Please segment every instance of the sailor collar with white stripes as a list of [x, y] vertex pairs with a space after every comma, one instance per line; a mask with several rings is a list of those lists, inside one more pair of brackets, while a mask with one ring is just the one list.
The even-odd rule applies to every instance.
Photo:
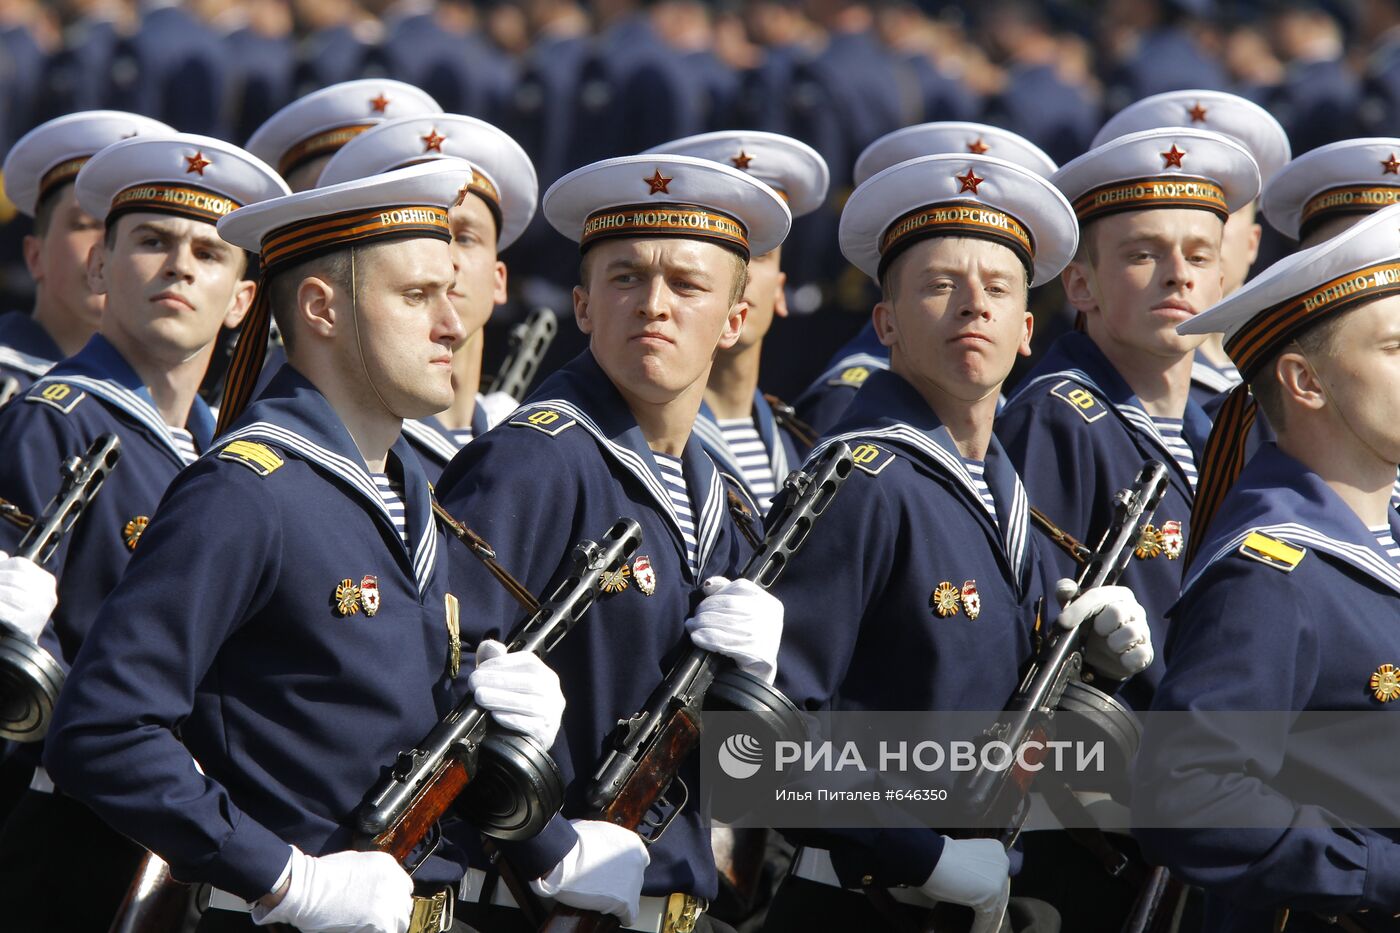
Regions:
[[340, 482], [353, 495], [389, 530], [395, 551], [413, 572], [420, 594], [428, 591], [436, 565], [438, 532], [433, 518], [429, 481], [407, 440], [401, 436], [390, 450], [402, 467], [403, 495], [411, 551], [405, 550], [390, 514], [361, 453], [334, 409], [315, 387], [292, 368], [284, 365], [261, 395], [219, 440], [216, 451], [237, 440], [259, 441], [302, 460]]
[[[449, 462], [464, 445], [436, 417], [430, 416], [426, 418], [403, 422], [402, 432], [413, 443], [445, 463]], [[483, 396], [478, 392], [471, 420], [471, 438], [479, 437], [491, 428], [489, 416], [482, 403]]]
[[[1059, 338], [1042, 364], [1050, 370], [1023, 381], [1007, 402], [1012, 405], [1033, 391], [1054, 390], [1057, 384], [1069, 380], [1088, 390], [1105, 402], [1125, 425], [1154, 444], [1188, 490], [1188, 502], [1194, 486], [1142, 402], [1093, 341], [1084, 333], [1068, 333]], [[1183, 436], [1196, 446], [1203, 446], [1210, 431], [1210, 419], [1197, 403], [1188, 399], [1183, 419]]]
[[[753, 422], [767, 454], [775, 485], [780, 485], [791, 470], [777, 421], [769, 404], [760, 391], [755, 391], [752, 418]], [[745, 475], [736, 455], [731, 448], [716, 417], [706, 402], [702, 402], [695, 424], [694, 432], [700, 439], [706, 450], [724, 470], [736, 477], [743, 479]]]
[[0, 316], [0, 366], [6, 366], [34, 377], [41, 376], [64, 355], [47, 332], [28, 314], [16, 312]]
[[[111, 343], [99, 334], [93, 336], [79, 353], [56, 364], [30, 388], [30, 392], [41, 392], [50, 384], [63, 383], [97, 397], [127, 415], [147, 430], [162, 448], [166, 449], [177, 462], [185, 464], [177, 441], [157, 410], [152, 396], [137, 374]], [[213, 415], [202, 399], [195, 396], [185, 426], [193, 436], [199, 449], [208, 450], [214, 427]]]
[[[1181, 591], [1186, 592], [1214, 563], [1238, 553], [1288, 572], [1306, 557], [1298, 553], [1291, 566], [1262, 559], [1245, 544], [1256, 533], [1279, 539], [1300, 551], [1315, 550], [1342, 562], [1400, 594], [1400, 571], [1367, 526], [1319, 476], [1279, 449], [1275, 443], [1269, 441], [1260, 447], [1228, 494], [1212, 522], [1210, 532], [1190, 567]], [[1390, 530], [1400, 538], [1400, 515], [1389, 509]]]
[[[684, 552], [684, 534], [654, 456], [624, 399], [587, 349], [551, 376], [507, 423], [535, 426], [530, 416], [544, 409], [557, 414], [548, 433], [555, 433], [567, 426], [576, 426], [588, 431], [608, 457], [639, 481], [667, 522]], [[724, 480], [694, 434], [687, 441], [681, 458], [695, 516], [696, 533], [699, 545], [696, 566], [688, 568], [696, 583], [714, 550], [727, 517], [728, 502]]]
[[[882, 371], [871, 374], [829, 436], [812, 451], [808, 461], [815, 461], [832, 442], [865, 440], [894, 445], [952, 478], [967, 497], [969, 510], [983, 519], [991, 520], [977, 484], [947, 429], [916, 390], [894, 372]], [[1027, 538], [1029, 507], [1026, 492], [1008, 456], [993, 434], [985, 457], [984, 480], [996, 504], [995, 530], [1000, 534], [1003, 551], [1019, 585], [1025, 584], [1027, 568]]]

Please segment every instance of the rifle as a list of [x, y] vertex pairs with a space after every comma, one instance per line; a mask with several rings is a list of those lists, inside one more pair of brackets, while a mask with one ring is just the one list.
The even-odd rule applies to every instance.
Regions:
[[[58, 696], [65, 679], [64, 671], [47, 651], [22, 636], [10, 626], [0, 620], [0, 738], [27, 743], [40, 741], [46, 734]], [[41, 564], [51, 558], [61, 539], [69, 532], [95, 496], [120, 457], [120, 441], [116, 434], [108, 433], [97, 438], [82, 457], [68, 457], [60, 466], [61, 486], [38, 520], [30, 524], [15, 554]]]
[[547, 351], [558, 331], [557, 318], [552, 310], [545, 308], [538, 308], [531, 312], [525, 321], [514, 326], [509, 335], [509, 351], [498, 372], [488, 388], [488, 392], [502, 392], [516, 399], [523, 399]]
[[0, 406], [2, 406], [19, 394], [20, 386], [18, 379], [14, 377], [10, 377], [0, 380]]
[[[606, 743], [606, 754], [588, 789], [586, 799], [593, 816], [636, 831], [648, 846], [658, 840], [689, 799], [689, 792], [678, 775], [679, 768], [697, 746], [702, 734], [702, 710], [743, 709], [763, 714], [767, 725], [782, 737], [804, 734], [800, 715], [786, 697], [758, 679], [739, 671], [729, 658], [692, 646], [651, 694], [642, 710], [620, 723]], [[805, 541], [813, 524], [824, 513], [853, 468], [852, 453], [844, 443], [830, 445], [810, 474], [796, 471], [786, 479], [783, 511], [776, 515], [761, 547], [748, 562], [742, 577], [770, 589]], [[616, 926], [617, 917], [556, 904], [541, 933], [608, 931]], [[666, 799], [672, 786], [678, 787], [679, 802]]]
[[[984, 741], [1004, 742], [1018, 763], [1027, 742], [1046, 740], [1052, 731], [1056, 710], [1070, 709], [1087, 712], [1107, 722], [1131, 714], [1108, 695], [1086, 684], [1092, 677], [1084, 670], [1082, 625], [1068, 632], [1056, 626], [1044, 636], [1043, 643], [1028, 667], [1022, 681], [995, 724], [984, 733]], [[1164, 464], [1154, 460], [1145, 463], [1132, 487], [1119, 491], [1114, 500], [1112, 521], [1096, 549], [1089, 556], [1078, 579], [1079, 592], [1115, 583], [1131, 558], [1143, 524], [1150, 521], [1167, 488], [1167, 473]], [[996, 835], [1008, 848], [1014, 843], [1027, 816], [1031, 786], [1036, 772], [1017, 767], [991, 768], [984, 757], [963, 790], [971, 812], [982, 815], [989, 825], [1002, 827]], [[1119, 731], [1114, 738], [1137, 733]], [[1034, 764], [1036, 755], [1025, 759]]]
[[[525, 736], [493, 726], [489, 714], [468, 695], [413, 748], [402, 753], [369, 792], [353, 816], [354, 842], [358, 850], [387, 852], [411, 869], [427, 857], [425, 853], [408, 866], [409, 857], [427, 840], [427, 853], [435, 846], [434, 832], [439, 820], [470, 787], [460, 804], [479, 832], [504, 840], [526, 838], [537, 833], [562, 804], [562, 779], [547, 752]], [[602, 545], [586, 540], [576, 545], [571, 573], [510, 637], [507, 651], [531, 651], [544, 658], [582, 617], [600, 592], [603, 576], [627, 561], [641, 544], [641, 527], [632, 519], [619, 519], [605, 534]]]
[[144, 856], [107, 933], [151, 933], [181, 930], [189, 910], [190, 886], [177, 881], [171, 876], [168, 864], [149, 850]]

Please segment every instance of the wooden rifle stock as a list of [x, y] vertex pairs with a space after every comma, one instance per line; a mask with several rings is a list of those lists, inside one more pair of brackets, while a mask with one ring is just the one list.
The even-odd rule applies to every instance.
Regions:
[[189, 909], [190, 886], [175, 880], [170, 873], [169, 866], [157, 855], [147, 851], [113, 920], [108, 933], [181, 933]]
[[414, 796], [411, 804], [382, 832], [373, 838], [368, 848], [390, 854], [402, 864], [432, 830], [433, 826], [450, 807], [470, 782], [471, 778], [464, 761], [450, 757], [428, 780]]
[[[657, 739], [652, 751], [641, 767], [634, 771], [609, 803], [596, 817], [634, 831], [642, 825], [649, 810], [663, 795], [681, 765], [699, 744], [702, 729], [689, 710], [682, 708], [673, 712]], [[619, 919], [613, 915], [581, 910], [557, 904], [539, 933], [606, 933], [619, 927]]]

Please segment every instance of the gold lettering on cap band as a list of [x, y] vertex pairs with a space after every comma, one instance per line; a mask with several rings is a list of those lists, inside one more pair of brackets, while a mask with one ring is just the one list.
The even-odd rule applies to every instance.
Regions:
[[213, 223], [223, 216], [243, 206], [234, 199], [195, 187], [152, 183], [134, 186], [122, 190], [113, 198], [107, 220], [109, 224], [117, 214], [135, 211], [150, 211], [190, 217], [197, 220]]
[[263, 238], [261, 255], [264, 268], [269, 269], [334, 248], [351, 245], [383, 237], [412, 234], [450, 240], [450, 227], [447, 210], [438, 206], [414, 205], [397, 207], [368, 209], [315, 218], [290, 224], [272, 231]]
[[1257, 368], [1269, 360], [1281, 345], [1300, 331], [1324, 317], [1350, 307], [1356, 302], [1377, 299], [1400, 291], [1400, 262], [1391, 261], [1367, 267], [1330, 281], [1257, 314], [1226, 342], [1227, 353], [1247, 380], [1255, 375]]
[[1305, 225], [1325, 214], [1352, 214], [1360, 212], [1371, 212], [1400, 201], [1400, 187], [1391, 186], [1352, 185], [1328, 189], [1309, 199], [1301, 211], [1300, 226]]
[[585, 222], [580, 243], [582, 249], [599, 239], [620, 236], [644, 236], [648, 234], [677, 235], [715, 240], [723, 245], [736, 247], [747, 255], [749, 251], [746, 227], [739, 221], [728, 215], [693, 206], [675, 205], [613, 208], [591, 214]]
[[40, 181], [36, 204], [42, 201], [55, 188], [75, 178], [81, 169], [90, 159], [90, 154], [66, 160], [51, 168], [43, 175]]
[[888, 227], [880, 242], [880, 252], [883, 257], [894, 249], [915, 239], [930, 236], [976, 233], [1003, 240], [1029, 264], [1034, 254], [1033, 240], [1028, 229], [1011, 215], [979, 203], [968, 202], [940, 204], [922, 207], [904, 214]]
[[313, 135], [292, 146], [279, 160], [278, 171], [284, 176], [306, 162], [317, 157], [335, 152], [354, 138], [377, 124], [372, 122], [338, 127]]
[[1091, 189], [1073, 202], [1073, 210], [1081, 223], [1108, 214], [1136, 210], [1180, 207], [1209, 210], [1224, 220], [1229, 216], [1223, 187], [1209, 179], [1178, 176], [1166, 176], [1116, 182]]

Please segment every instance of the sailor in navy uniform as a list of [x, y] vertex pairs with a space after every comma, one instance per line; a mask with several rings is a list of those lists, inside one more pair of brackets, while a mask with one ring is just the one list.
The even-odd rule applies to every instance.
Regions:
[[[1012, 162], [1048, 178], [1057, 169], [1056, 163], [1041, 149], [1017, 134], [987, 124], [958, 121], [939, 121], [902, 128], [875, 140], [859, 155], [854, 168], [854, 179], [857, 186], [881, 171], [906, 160], [941, 153], [961, 153], [986, 155]], [[889, 350], [875, 335], [873, 322], [868, 324], [836, 354], [823, 372], [797, 399], [794, 404], [799, 418], [819, 436], [827, 434], [840, 418], [856, 392], [872, 372], [889, 369]]]
[[[760, 391], [760, 363], [764, 340], [776, 317], [787, 318], [785, 291], [786, 275], [781, 269], [781, 247], [750, 261], [745, 299], [749, 306], [743, 332], [735, 346], [716, 355], [695, 429], [706, 450], [721, 468], [740, 481], [764, 514], [784, 479], [816, 440], [797, 422], [790, 406]], [[719, 131], [672, 141], [653, 148], [650, 152], [694, 156], [732, 165], [764, 181], [786, 201], [794, 219], [820, 209], [830, 184], [826, 164], [814, 149], [790, 137], [756, 131]]]
[[331, 156], [351, 139], [373, 126], [391, 119], [443, 112], [442, 108], [425, 92], [409, 84], [385, 79], [362, 79], [330, 85], [293, 101], [273, 114], [247, 141], [248, 150], [275, 168], [285, 179], [294, 192], [314, 187]]
[[35, 285], [35, 305], [32, 315], [15, 312], [0, 315], [0, 384], [13, 377], [17, 395], [58, 361], [77, 352], [95, 331], [104, 300], [89, 289], [86, 272], [87, 254], [101, 238], [101, 225], [83, 211], [76, 201], [72, 184], [82, 166], [94, 153], [128, 136], [173, 133], [173, 128], [142, 116], [114, 111], [90, 111], [59, 117], [31, 130], [10, 149], [0, 170], [6, 195], [19, 211], [34, 220], [34, 232], [24, 240], [25, 261]]
[[[1199, 454], [1210, 424], [1205, 413], [1189, 399], [1192, 359], [1200, 337], [1178, 337], [1175, 324], [1219, 301], [1222, 284], [1220, 245], [1225, 219], [1258, 195], [1258, 170], [1246, 149], [1228, 138], [1207, 130], [1164, 128], [1122, 136], [1069, 163], [1051, 179], [1074, 205], [1082, 227], [1079, 253], [1061, 276], [1068, 299], [1085, 315], [1087, 331], [1063, 334], [1012, 395], [998, 420], [997, 434], [1024, 477], [1032, 502], [1057, 526], [1082, 541], [1095, 541], [1109, 523], [1114, 493], [1131, 485], [1146, 459], [1166, 462], [1172, 481], [1150, 527], [1145, 526], [1123, 579], [1147, 608], [1156, 643], [1164, 637], [1164, 614], [1180, 590], [1182, 547], [1188, 536]], [[1121, 695], [1136, 708], [1145, 708], [1161, 672], [1160, 662], [1125, 686]], [[1066, 575], [1074, 566], [1067, 553], [1054, 552]]]
[[1400, 137], [1375, 137], [1343, 140], [1310, 150], [1286, 164], [1267, 187], [1261, 201], [1261, 211], [1272, 227], [1304, 248], [1314, 246], [1344, 230], [1369, 214], [1400, 201]]
[[[100, 606], [118, 582], [170, 482], [210, 444], [215, 420], [197, 392], [221, 327], [238, 325], [250, 306], [256, 286], [247, 278], [244, 252], [220, 239], [213, 224], [236, 207], [287, 193], [284, 183], [270, 168], [241, 149], [203, 136], [149, 135], [121, 141], [102, 150], [84, 165], [74, 185], [79, 206], [107, 230], [88, 263], [96, 289], [108, 296], [97, 334], [75, 355], [59, 363], [0, 413], [0, 447], [11, 453], [0, 459], [0, 494], [29, 515], [38, 515], [60, 486], [62, 460], [82, 453], [102, 434], [113, 432], [121, 439], [121, 460], [77, 525], [63, 540], [46, 566], [58, 579], [59, 607], [38, 641], [66, 669], [92, 628]], [[90, 895], [69, 907], [81, 914], [80, 928], [99, 928], [109, 923], [139, 857], [139, 850], [63, 793], [40, 770], [0, 836], [0, 909], [20, 928], [39, 928], [75, 870], [90, 884]], [[0, 527], [0, 548], [12, 551], [22, 532], [7, 524]], [[39, 748], [31, 745], [16, 750], [30, 764], [37, 763]], [[76, 835], [88, 840], [79, 854], [61, 840]]]
[[[1291, 160], [1291, 150], [1286, 132], [1273, 116], [1253, 102], [1227, 92], [1201, 89], [1172, 91], [1142, 99], [1126, 107], [1106, 122], [1092, 141], [1094, 148], [1125, 134], [1162, 127], [1197, 127], [1221, 133], [1244, 146], [1255, 159], [1264, 187]], [[1221, 253], [1221, 266], [1224, 277], [1222, 295], [1227, 297], [1243, 285], [1258, 256], [1263, 229], [1258, 220], [1258, 199], [1231, 214], [1225, 224]], [[1216, 335], [1197, 348], [1192, 371], [1191, 399], [1203, 408], [1239, 383], [1240, 378]]]
[[[1394, 416], [1397, 380], [1394, 334], [1400, 331], [1400, 208], [1390, 206], [1322, 244], [1282, 260], [1208, 312], [1182, 325], [1184, 332], [1219, 332], [1254, 395], [1237, 388], [1222, 409], [1205, 458], [1182, 600], [1172, 609], [1165, 675], [1154, 698], [1153, 711], [1196, 711], [1187, 742], [1173, 729], [1148, 725], [1138, 762], [1134, 806], [1135, 830], [1145, 849], [1182, 878], [1206, 889], [1206, 933], [1391, 929], [1400, 909], [1400, 833], [1359, 823], [1352, 806], [1394, 813], [1393, 783], [1364, 760], [1365, 744], [1341, 756], [1300, 745], [1291, 723], [1310, 710], [1390, 712], [1400, 692], [1400, 633], [1391, 624], [1400, 605], [1400, 520], [1389, 506], [1390, 486], [1400, 460], [1400, 437]], [[1241, 443], [1257, 406], [1266, 413], [1278, 436], [1240, 468]], [[1267, 711], [1247, 734], [1205, 718], [1209, 711]], [[1367, 715], [1369, 736], [1388, 735], [1383, 721]], [[1329, 789], [1326, 799], [1308, 795], [1303, 787]], [[1287, 781], [1300, 773], [1311, 775], [1306, 785]], [[1334, 289], [1333, 284], [1356, 282], [1365, 287]]]
[[[269, 296], [259, 307], [278, 315], [291, 358], [251, 407], [227, 397], [221, 410], [233, 423], [212, 448], [174, 482], [122, 582], [104, 608], [62, 694], [46, 754], [56, 779], [120, 830], [168, 861], [176, 878], [213, 886], [199, 931], [253, 930], [256, 924], [285, 924], [306, 932], [350, 929], [401, 933], [408, 928], [412, 892], [446, 901], [465, 868], [459, 851], [443, 845], [410, 877], [389, 854], [352, 851], [347, 816], [400, 750], [430, 729], [470, 688], [493, 711], [501, 674], [512, 674], [533, 711], [505, 723], [548, 745], [564, 703], [554, 676], [533, 654], [497, 656], [500, 646], [463, 658], [453, 627], [457, 597], [448, 588], [447, 539], [434, 520], [429, 482], [398, 429], [401, 418], [427, 413], [451, 401], [450, 355], [463, 327], [447, 294], [454, 280], [446, 209], [471, 178], [470, 168], [444, 161], [263, 202], [228, 216], [219, 229], [228, 241], [261, 254]], [[260, 350], [266, 339], [267, 315], [259, 314], [243, 337]], [[238, 370], [229, 386], [247, 385], [256, 377]], [[343, 277], [352, 266], [359, 280], [353, 291]], [[239, 358], [260, 365], [262, 353]], [[346, 224], [325, 229], [328, 216]]]
[[[1070, 205], [1045, 177], [1012, 163], [980, 155], [944, 154], [906, 161], [880, 172], [855, 191], [843, 210], [840, 241], [846, 258], [881, 284], [883, 298], [874, 311], [875, 330], [891, 351], [891, 370], [870, 375], [834, 431], [813, 453], [838, 440], [852, 446], [856, 468], [810, 536], [804, 551], [774, 587], [787, 615], [777, 687], [805, 710], [1000, 710], [1017, 688], [1053, 576], [1040, 553], [1045, 541], [1030, 532], [1027, 493], [992, 429], [1000, 385], [1031, 340], [1028, 289], [1053, 279], [1074, 254], [1078, 227]], [[803, 832], [794, 871], [774, 900], [766, 930], [889, 929], [893, 923], [860, 889], [874, 883], [888, 888], [896, 910], [916, 929], [919, 910], [945, 900], [975, 908], [977, 930], [1000, 930], [1009, 887], [1009, 855], [995, 839], [950, 839], [933, 829]], [[1059, 619], [1070, 627], [1093, 616], [1091, 642], [1114, 677], [1129, 676], [1152, 661], [1144, 610], [1124, 587], [1106, 587], [1070, 604]]]
[[[539, 892], [565, 904], [616, 913], [626, 928], [660, 930], [668, 906], [702, 911], [697, 930], [726, 929], [702, 910], [718, 889], [707, 808], [700, 804], [698, 763], [691, 759], [680, 771], [692, 798], [648, 853], [634, 832], [585, 818], [584, 792], [617, 720], [637, 711], [690, 639], [735, 658], [743, 668], [771, 682], [781, 630], [782, 605], [751, 582], [724, 580], [738, 573], [751, 549], [730, 511], [730, 492], [744, 493], [724, 478], [692, 432], [714, 354], [738, 341], [746, 308], [742, 298], [748, 259], [778, 248], [790, 226], [789, 208], [771, 188], [746, 172], [708, 160], [671, 155], [638, 155], [588, 165], [560, 179], [543, 197], [543, 212], [557, 231], [581, 243], [583, 284], [574, 291], [576, 320], [590, 339], [590, 348], [545, 381], [512, 418], [458, 453], [437, 488], [442, 503], [490, 541], [501, 562], [531, 588], [543, 587], [565, 567], [569, 542], [629, 515], [643, 528], [642, 552], [610, 580], [588, 620], [549, 655], [570, 703], [560, 740], [552, 751], [569, 785], [562, 812], [533, 848], [549, 849], [557, 838], [577, 840], [562, 863], [558, 851], [514, 853], [511, 860]], [[476, 870], [464, 886], [477, 903], [460, 908], [490, 930], [531, 929], [500, 886], [482, 888], [483, 874]], [[503, 612], [490, 609], [464, 618], [466, 643], [500, 635]], [[506, 596], [484, 580], [479, 565], [454, 558], [454, 567], [487, 602]]]
[[454, 353], [454, 403], [438, 414], [404, 422], [404, 431], [434, 482], [457, 451], [514, 411], [519, 402], [505, 393], [480, 394], [484, 329], [494, 309], [507, 299], [507, 266], [498, 256], [524, 232], [535, 212], [539, 187], [534, 169], [524, 150], [507, 134], [483, 120], [453, 113], [391, 120], [369, 130], [347, 143], [326, 165], [319, 184], [333, 184], [430, 159], [466, 159], [474, 172], [468, 195], [448, 211], [453, 225], [452, 251], [459, 278], [451, 294], [465, 328], [465, 341]]

